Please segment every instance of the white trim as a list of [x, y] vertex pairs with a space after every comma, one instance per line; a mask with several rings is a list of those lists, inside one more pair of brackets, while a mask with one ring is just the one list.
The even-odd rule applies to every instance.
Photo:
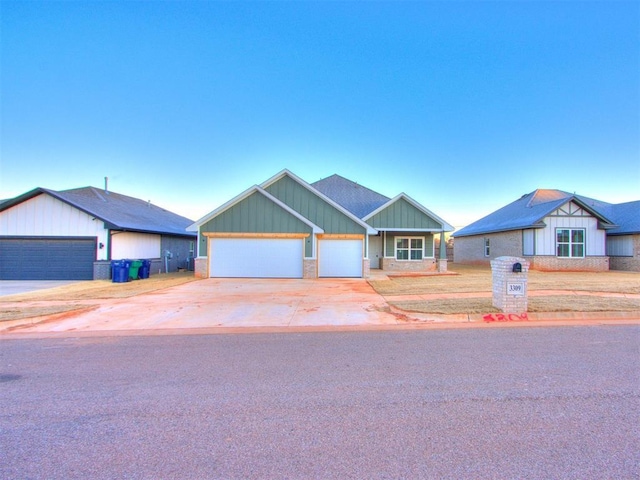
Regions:
[[[426, 215], [440, 223], [442, 227], [438, 229], [428, 230], [420, 230], [412, 229], [416, 231], [441, 231], [443, 230], [448, 232], [456, 230], [455, 228], [425, 207], [404, 193], [401, 193], [370, 213], [363, 218], [364, 222], [400, 199], [403, 199]], [[393, 229], [388, 230], [403, 231], [405, 230]]]
[[[425, 237], [417, 236], [394, 236], [394, 258], [398, 261], [421, 261], [427, 258], [434, 258], [432, 257], [425, 257]], [[400, 259], [397, 257], [398, 247], [397, 245], [398, 241], [404, 239], [409, 240], [407, 249], [402, 248], [402, 250], [407, 250], [408, 255], [408, 259]], [[416, 239], [421, 240], [422, 245], [421, 249], [415, 248], [411, 248], [411, 240]], [[421, 250], [421, 259], [411, 259], [411, 250], [416, 251]]]
[[371, 235], [375, 235], [378, 231], [334, 201], [317, 190], [305, 181], [287, 169], [285, 169], [264, 182], [259, 186], [265, 189], [286, 175], [317, 196], [330, 205], [361, 226], [365, 228], [366, 234]]
[[406, 228], [378, 228], [379, 231], [386, 232], [413, 232], [436, 233], [441, 233], [444, 231], [441, 229], [428, 229]]
[[[582, 259], [586, 258], [587, 248], [587, 229], [580, 227], [556, 227], [555, 232], [555, 241], [556, 257], [564, 259]], [[563, 231], [565, 230], [569, 232], [569, 238], [568, 242], [558, 242], [558, 231]], [[583, 242], [573, 242], [571, 233], [575, 231], [581, 231], [583, 235]], [[573, 245], [582, 245], [582, 256], [574, 256], [572, 250]], [[568, 249], [568, 256], [562, 256], [558, 254], [558, 247], [561, 245], [567, 245]]]

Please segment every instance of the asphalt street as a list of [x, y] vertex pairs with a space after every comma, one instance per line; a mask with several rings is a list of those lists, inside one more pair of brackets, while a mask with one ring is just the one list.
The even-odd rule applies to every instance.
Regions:
[[92, 337], [0, 339], [0, 479], [196, 479], [271, 478], [596, 479], [633, 479], [640, 477], [640, 381], [639, 366], [640, 326], [593, 326], [574, 327], [361, 332]]

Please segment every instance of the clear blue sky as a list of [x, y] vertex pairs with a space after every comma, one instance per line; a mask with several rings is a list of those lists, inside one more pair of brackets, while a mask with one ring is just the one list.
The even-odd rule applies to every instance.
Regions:
[[557, 188], [615, 203], [640, 199], [640, 2], [628, 2], [151, 2], [1, 2], [1, 103], [0, 198], [8, 198], [40, 186], [59, 190], [91, 185], [102, 188], [106, 175], [113, 191], [141, 198], [196, 220], [234, 196], [287, 168], [309, 182], [337, 173], [391, 197], [403, 191], [455, 226], [465, 225], [538, 188]]

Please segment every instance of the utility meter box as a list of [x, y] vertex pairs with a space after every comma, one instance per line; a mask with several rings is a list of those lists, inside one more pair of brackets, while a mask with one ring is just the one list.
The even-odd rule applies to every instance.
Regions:
[[518, 314], [527, 312], [528, 304], [527, 286], [528, 278], [528, 273], [530, 262], [523, 258], [510, 256], [501, 256], [491, 261], [492, 273], [493, 295], [493, 306], [505, 313], [513, 313]]

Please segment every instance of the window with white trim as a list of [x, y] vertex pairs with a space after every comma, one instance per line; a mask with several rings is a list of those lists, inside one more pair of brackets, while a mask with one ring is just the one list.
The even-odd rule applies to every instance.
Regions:
[[395, 258], [398, 260], [422, 260], [424, 255], [424, 239], [421, 237], [396, 237], [396, 253]]
[[485, 257], [489, 257], [490, 255], [490, 240], [489, 238], [485, 238], [484, 241], [484, 255]]
[[585, 254], [585, 229], [556, 229], [556, 249], [558, 257], [573, 258], [584, 258]]

